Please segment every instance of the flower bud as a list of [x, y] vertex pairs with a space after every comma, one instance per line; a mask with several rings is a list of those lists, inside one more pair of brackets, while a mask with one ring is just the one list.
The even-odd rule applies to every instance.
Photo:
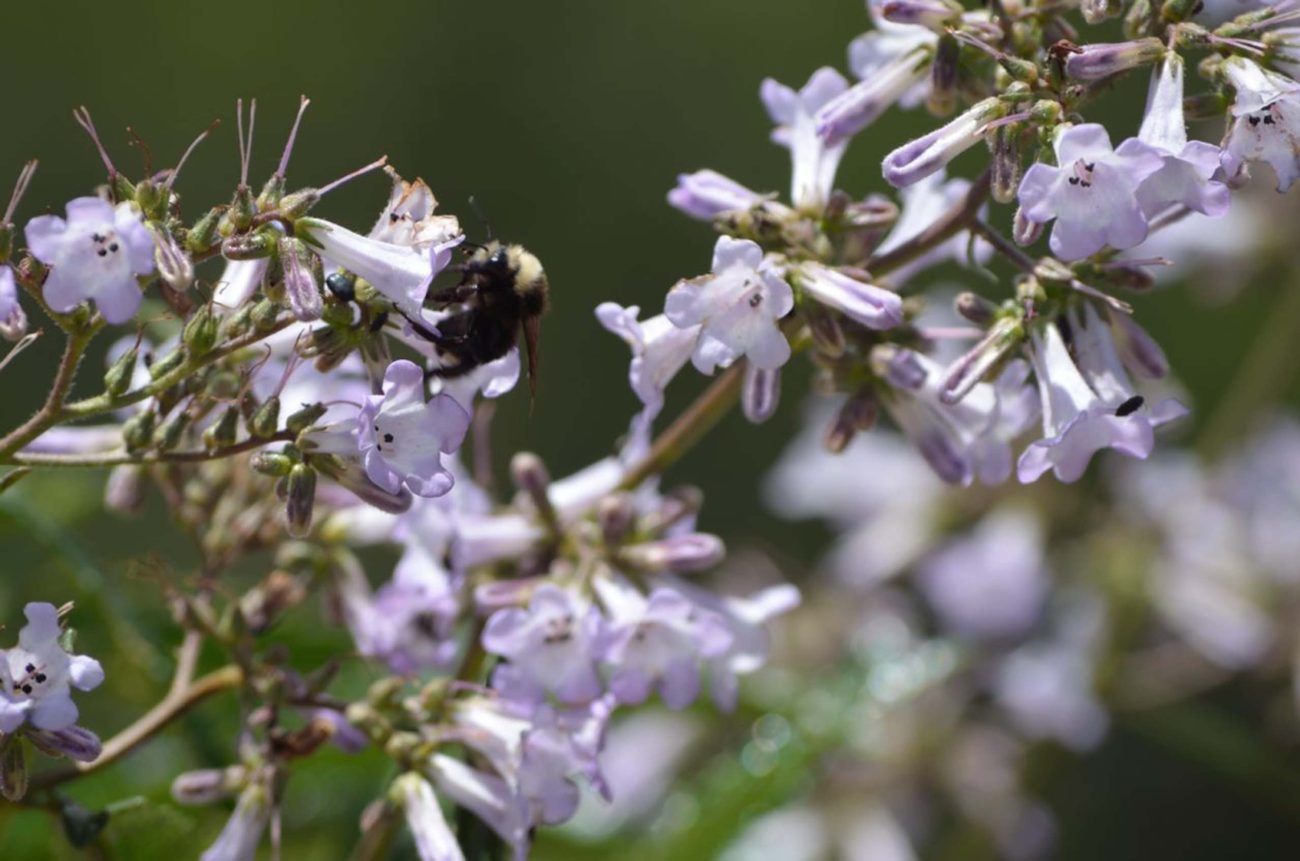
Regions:
[[154, 258], [158, 274], [164, 282], [178, 292], [186, 291], [194, 281], [194, 269], [192, 261], [170, 232], [151, 223], [149, 228], [154, 240]]
[[1032, 221], [1026, 217], [1022, 209], [1018, 206], [1014, 215], [1012, 235], [1014, 242], [1023, 247], [1032, 245], [1038, 241], [1044, 231], [1045, 223]]
[[1013, 347], [1018, 345], [1023, 334], [1018, 319], [1007, 317], [997, 322], [975, 346], [949, 366], [940, 385], [940, 402], [950, 405], [958, 403], [996, 366], [1003, 360]]
[[269, 452], [263, 451], [257, 453], [252, 459], [251, 464], [252, 468], [261, 474], [273, 477], [285, 477], [289, 475], [294, 465], [293, 459], [286, 455], [278, 452]]
[[882, 165], [883, 176], [894, 187], [905, 187], [937, 172], [955, 157], [976, 144], [981, 139], [986, 124], [1002, 115], [1005, 109], [999, 99], [989, 98], [977, 103], [945, 125], [896, 149], [885, 158]]
[[1155, 10], [1152, 0], [1133, 0], [1123, 22], [1123, 34], [1130, 39], [1136, 39], [1152, 32], [1155, 21]]
[[161, 451], [168, 451], [174, 449], [180, 441], [183, 434], [191, 422], [191, 417], [186, 410], [179, 410], [171, 416], [155, 431], [154, 442], [157, 449]]
[[157, 417], [152, 409], [146, 409], [129, 418], [123, 425], [123, 439], [125, 448], [130, 452], [140, 451], [149, 446], [152, 440]]
[[810, 305], [802, 311], [809, 327], [816, 352], [833, 359], [842, 356], [846, 348], [846, 342], [843, 330], [833, 314], [822, 305]]
[[260, 405], [249, 418], [246, 424], [249, 434], [256, 438], [267, 438], [273, 436], [278, 428], [280, 405], [280, 400], [278, 396], [272, 396]]
[[180, 804], [192, 806], [209, 804], [229, 798], [242, 789], [247, 782], [249, 772], [242, 766], [232, 766], [222, 769], [201, 769], [181, 773], [174, 780], [171, 786], [171, 797]]
[[0, 795], [10, 802], [17, 802], [23, 799], [27, 792], [28, 778], [25, 756], [25, 743], [21, 735], [7, 734], [0, 743]]
[[660, 541], [644, 543], [625, 548], [619, 555], [619, 560], [631, 568], [649, 573], [669, 571], [684, 573], [705, 570], [719, 564], [725, 556], [725, 545], [718, 536], [702, 533], [694, 533], [666, 538]]
[[1113, 43], [1099, 43], [1082, 46], [1078, 53], [1069, 54], [1065, 62], [1065, 73], [1073, 79], [1087, 81], [1099, 80], [1127, 70], [1158, 62], [1164, 56], [1165, 46], [1160, 39], [1150, 37], [1132, 41]]
[[39, 750], [52, 757], [65, 757], [78, 762], [90, 762], [97, 758], [102, 751], [102, 743], [96, 734], [80, 726], [73, 725], [54, 731], [32, 728], [27, 731], [26, 735]]
[[250, 260], [270, 257], [275, 251], [278, 244], [279, 232], [273, 228], [265, 226], [252, 233], [236, 234], [226, 238], [222, 243], [222, 255], [229, 260]]
[[760, 424], [768, 420], [776, 411], [779, 401], [781, 377], [780, 369], [762, 369], [748, 363], [745, 368], [741, 398], [742, 410], [747, 420], [753, 424]]
[[226, 409], [217, 421], [204, 430], [203, 437], [205, 447], [210, 451], [230, 446], [236, 442], [240, 415], [239, 410], [233, 406]]
[[990, 140], [991, 157], [990, 170], [990, 193], [994, 200], [1000, 203], [1009, 203], [1015, 199], [1020, 179], [1021, 163], [1019, 146], [1021, 131], [1018, 124], [1009, 124], [996, 128]]
[[724, 213], [739, 210], [747, 210], [762, 200], [762, 196], [725, 176], [710, 170], [701, 170], [691, 174], [679, 174], [678, 185], [668, 193], [668, 203], [687, 215], [700, 220], [709, 221]]
[[219, 227], [221, 222], [222, 211], [220, 207], [214, 207], [197, 220], [185, 236], [184, 248], [190, 255], [206, 254], [220, 241]]
[[155, 360], [149, 367], [149, 372], [152, 379], [156, 381], [180, 367], [184, 363], [186, 356], [185, 350], [181, 347], [177, 347], [162, 357]]
[[922, 26], [941, 34], [945, 32], [947, 27], [960, 19], [963, 9], [959, 4], [937, 0], [887, 0], [880, 7], [880, 14], [885, 20], [898, 24]]
[[277, 305], [269, 299], [264, 298], [251, 308], [251, 321], [255, 330], [259, 332], [268, 332], [278, 323], [279, 309]]
[[1058, 101], [1050, 100], [1038, 100], [1030, 109], [1030, 119], [1035, 125], [1050, 127], [1058, 124], [1062, 114], [1062, 107]]
[[130, 515], [138, 512], [144, 500], [144, 467], [134, 464], [122, 464], [111, 469], [105, 484], [104, 497], [104, 505], [108, 509], [124, 515]]
[[6, 340], [12, 342], [20, 341], [27, 334], [28, 326], [28, 321], [25, 311], [15, 299], [8, 314], [0, 319], [0, 336]]
[[325, 406], [319, 403], [305, 405], [290, 415], [285, 422], [286, 429], [295, 434], [300, 433], [313, 424], [324, 415], [327, 410]]
[[900, 324], [904, 317], [902, 301], [896, 293], [854, 277], [839, 269], [835, 269], [819, 263], [805, 263], [797, 271], [798, 282], [804, 291], [818, 302], [840, 312], [868, 328], [880, 330], [892, 328]]
[[630, 497], [625, 492], [604, 497], [598, 504], [595, 516], [600, 526], [605, 545], [609, 548], [615, 548], [621, 545], [633, 527], [635, 519], [635, 511]]
[[280, 241], [280, 257], [284, 273], [284, 286], [289, 305], [296, 318], [301, 321], [312, 321], [321, 318], [323, 304], [320, 290], [312, 270], [312, 262], [314, 258], [303, 241], [290, 237], [286, 237]]
[[306, 536], [310, 531], [316, 488], [316, 471], [304, 463], [298, 463], [292, 467], [288, 477], [288, 491], [286, 501], [286, 519], [289, 535], [300, 538]]
[[993, 320], [999, 305], [973, 292], [968, 291], [958, 294], [954, 301], [954, 308], [960, 316], [978, 325], [986, 325]]
[[914, 352], [891, 344], [881, 344], [872, 348], [869, 357], [872, 370], [892, 386], [903, 389], [914, 390], [919, 389], [925, 382], [927, 373]]
[[110, 396], [115, 397], [122, 395], [127, 391], [131, 383], [138, 357], [138, 345], [133, 345], [115, 360], [106, 372], [103, 379], [105, 390]]
[[223, 223], [221, 232], [226, 235], [245, 232], [250, 228], [257, 211], [249, 186], [241, 183], [236, 190], [231, 203], [222, 219]]
[[960, 49], [960, 43], [948, 33], [938, 39], [935, 57], [931, 65], [930, 86], [926, 104], [929, 111], [936, 116], [947, 116], [952, 112], [956, 104]]
[[510, 466], [512, 478], [516, 486], [526, 494], [543, 520], [549, 523], [556, 523], [556, 515], [548, 494], [550, 483], [550, 477], [542, 460], [535, 454], [528, 452], [520, 452], [512, 458]]
[[151, 221], [161, 220], [165, 215], [166, 206], [170, 196], [169, 190], [164, 186], [158, 184], [151, 179], [145, 178], [134, 187], [134, 200], [147, 219]]
[[1202, 8], [1204, 0], [1166, 0], [1161, 6], [1161, 19], [1167, 23], [1174, 24], [1186, 21]]
[[1096, 25], [1102, 22], [1109, 16], [1118, 12], [1118, 5], [1112, 0], [1081, 0], [1080, 7], [1081, 12], [1086, 22]]
[[192, 356], [202, 356], [206, 354], [215, 346], [220, 331], [220, 322], [209, 305], [202, 305], [196, 311], [186, 323], [182, 332], [182, 339]]

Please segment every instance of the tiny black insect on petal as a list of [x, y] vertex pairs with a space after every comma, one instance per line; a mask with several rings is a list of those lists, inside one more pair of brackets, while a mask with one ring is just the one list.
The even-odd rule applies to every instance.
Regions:
[[1123, 402], [1115, 411], [1116, 417], [1125, 417], [1135, 412], [1143, 406], [1144, 402], [1144, 398], [1140, 395], [1136, 395]]

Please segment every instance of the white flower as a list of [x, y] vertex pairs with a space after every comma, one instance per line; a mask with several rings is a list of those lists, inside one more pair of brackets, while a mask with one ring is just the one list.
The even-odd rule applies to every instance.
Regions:
[[679, 328], [702, 326], [701, 335], [693, 355], [694, 364], [702, 372], [711, 374], [718, 365], [727, 366], [744, 355], [758, 368], [773, 369], [784, 365], [792, 352], [777, 322], [794, 308], [793, 291], [783, 278], [777, 266], [765, 258], [760, 247], [752, 241], [721, 236], [715, 245], [712, 274], [680, 282], [669, 292], [665, 305], [666, 317]]
[[1282, 75], [1264, 69], [1252, 61], [1235, 55], [1224, 62], [1224, 71], [1237, 93], [1231, 111], [1234, 118], [1228, 130], [1224, 144], [1223, 165], [1229, 175], [1236, 175], [1247, 161], [1264, 161], [1269, 163], [1276, 173], [1279, 192], [1285, 192], [1300, 175], [1300, 83]]
[[28, 603], [23, 611], [29, 623], [20, 630], [18, 646], [0, 653], [0, 732], [13, 732], [27, 720], [38, 729], [52, 731], [64, 729], [74, 724], [78, 716], [78, 710], [70, 695], [70, 686], [88, 692], [103, 682], [104, 672], [98, 661], [92, 658], [67, 653], [59, 643], [60, 633], [57, 609], [50, 603]]

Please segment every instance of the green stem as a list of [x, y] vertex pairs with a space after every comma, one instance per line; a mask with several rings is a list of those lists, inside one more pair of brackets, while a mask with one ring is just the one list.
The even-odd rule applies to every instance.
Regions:
[[253, 332], [227, 342], [220, 347], [198, 357], [188, 357], [174, 369], [146, 385], [118, 396], [105, 393], [65, 405], [58, 416], [59, 421], [80, 420], [117, 409], [159, 395], [197, 371], [240, 350], [253, 345], [282, 330], [296, 319], [290, 315], [279, 320], [269, 330]]
[[99, 757], [91, 762], [68, 765], [32, 776], [29, 786], [30, 790], [48, 789], [82, 775], [95, 772], [115, 762], [151, 738], [173, 721], [207, 698], [219, 692], [239, 686], [244, 680], [243, 671], [236, 665], [227, 665], [200, 678], [181, 689], [172, 691], [141, 717], [106, 742]]
[[69, 334], [46, 401], [28, 420], [0, 440], [0, 461], [16, 452], [60, 420], [66, 398], [75, 379], [77, 369], [91, 340], [103, 325], [102, 318], [98, 318], [95, 322]]

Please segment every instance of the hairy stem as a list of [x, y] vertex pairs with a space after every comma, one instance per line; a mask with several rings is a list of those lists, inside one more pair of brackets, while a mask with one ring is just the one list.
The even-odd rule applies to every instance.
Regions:
[[0, 440], [0, 461], [22, 448], [59, 420], [64, 407], [64, 403], [75, 379], [76, 372], [90, 341], [103, 325], [102, 319], [82, 329], [69, 333], [50, 391], [43, 405], [25, 422]]

